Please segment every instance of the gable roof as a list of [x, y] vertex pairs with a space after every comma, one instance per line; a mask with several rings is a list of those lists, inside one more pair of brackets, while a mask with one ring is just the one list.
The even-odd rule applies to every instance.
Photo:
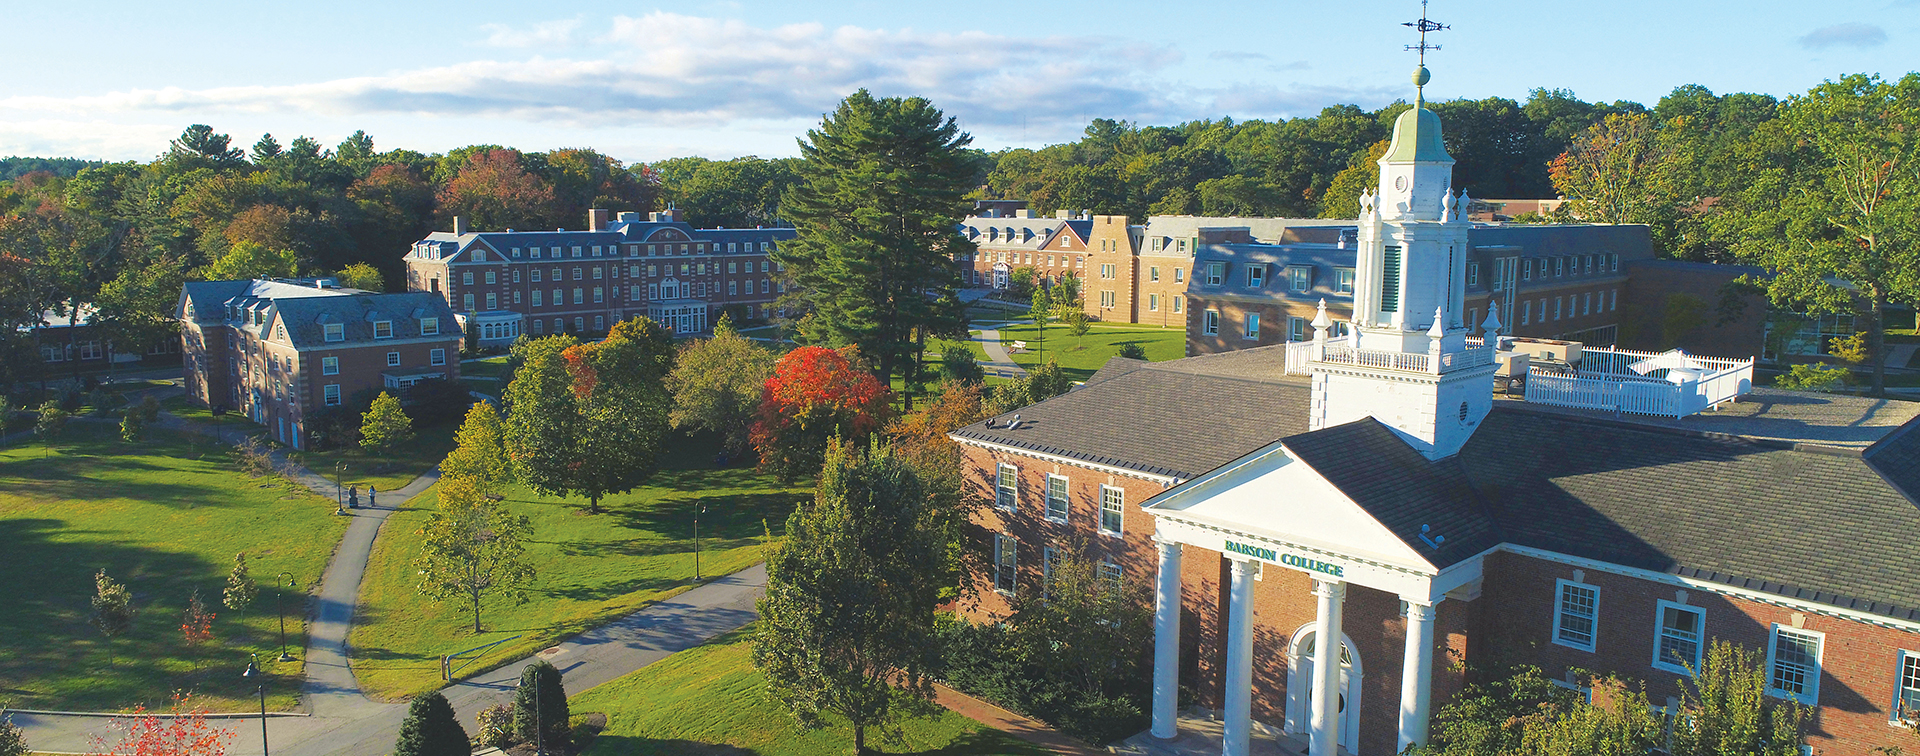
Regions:
[[[392, 337], [378, 341], [436, 338], [458, 342], [461, 333], [454, 314], [442, 297], [430, 292], [275, 300], [275, 313], [286, 328], [289, 340], [295, 347], [336, 348], [374, 340], [374, 323], [379, 319], [392, 324]], [[330, 323], [344, 324], [345, 342], [327, 342], [324, 337], [324, 326]], [[432, 336], [422, 335], [421, 318], [438, 318], [438, 333]]]
[[[1416, 549], [1437, 567], [1443, 569], [1500, 543], [1500, 533], [1456, 458], [1432, 463], [1386, 426], [1370, 417], [1341, 425], [1287, 437], [1282, 442], [1289, 453], [1308, 465], [1407, 545]], [[1425, 544], [1423, 536], [1439, 543], [1437, 548]]]

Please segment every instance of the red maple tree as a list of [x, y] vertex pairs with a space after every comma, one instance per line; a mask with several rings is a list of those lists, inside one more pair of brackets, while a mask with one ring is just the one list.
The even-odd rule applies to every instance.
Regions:
[[760, 455], [760, 467], [787, 481], [818, 471], [829, 438], [862, 440], [882, 426], [890, 408], [891, 392], [861, 363], [857, 350], [851, 347], [840, 350], [812, 346], [799, 348], [782, 357], [764, 386], [756, 420], [750, 432], [751, 442]]
[[207, 720], [205, 707], [194, 704], [189, 693], [175, 692], [168, 712], [163, 714], [149, 713], [144, 705], [135, 707], [131, 716], [121, 719], [112, 726], [119, 738], [111, 742], [97, 736], [92, 739], [93, 751], [99, 756], [223, 756], [234, 734], [232, 730], [213, 727]]

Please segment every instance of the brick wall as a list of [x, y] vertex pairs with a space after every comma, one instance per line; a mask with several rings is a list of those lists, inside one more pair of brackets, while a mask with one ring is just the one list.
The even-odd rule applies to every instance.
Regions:
[[1650, 352], [1682, 347], [1690, 353], [1741, 358], [1754, 357], [1763, 353], [1764, 324], [1769, 307], [1764, 296], [1753, 292], [1733, 296], [1734, 308], [1722, 311], [1723, 287], [1738, 276], [1755, 271], [1741, 266], [1718, 266], [1662, 261], [1645, 261], [1628, 266], [1631, 274], [1621, 294], [1621, 346]]
[[[1084, 309], [1091, 318], [1107, 322], [1135, 323], [1142, 312], [1136, 302], [1139, 258], [1134, 247], [1126, 215], [1095, 215], [1093, 219], [1088, 241], [1088, 256], [1083, 297]], [[1113, 292], [1113, 306], [1104, 305], [1101, 292]], [[1110, 264], [1114, 278], [1104, 278], [1101, 271]]]

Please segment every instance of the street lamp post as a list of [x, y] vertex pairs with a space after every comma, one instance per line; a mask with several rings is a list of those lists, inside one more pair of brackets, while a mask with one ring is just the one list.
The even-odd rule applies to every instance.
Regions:
[[[287, 651], [284, 612], [283, 603], [284, 591], [276, 591], [276, 606], [280, 627], [280, 639], [282, 646], [282, 653], [278, 659], [282, 662], [289, 662], [294, 660]], [[295, 577], [291, 572], [282, 571], [276, 577], [285, 576], [286, 580], [284, 587], [290, 589], [295, 587]]]
[[269, 756], [270, 752], [268, 740], [266, 704], [264, 694], [264, 673], [259, 670], [250, 655], [250, 660], [242, 676], [249, 679], [257, 678], [260, 707], [261, 734], [262, 738], [263, 756]]
[[696, 580], [701, 579], [701, 542], [699, 532], [699, 525], [700, 517], [704, 514], [705, 504], [702, 503], [697, 507], [694, 519], [694, 537], [696, 548]]
[[[545, 756], [544, 749], [544, 730], [542, 718], [542, 707], [540, 701], [540, 689], [538, 672], [536, 670], [533, 680], [536, 724], [535, 733], [536, 756]], [[538, 664], [532, 664], [524, 669], [537, 669]], [[521, 685], [526, 684], [527, 677], [523, 674]]]
[[344, 472], [348, 465], [343, 461], [336, 463], [336, 514], [344, 515], [344, 489], [343, 482]]

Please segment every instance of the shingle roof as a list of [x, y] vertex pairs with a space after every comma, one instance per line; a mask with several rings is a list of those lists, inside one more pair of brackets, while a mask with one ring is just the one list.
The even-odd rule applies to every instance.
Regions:
[[[1288, 437], [1281, 441], [1292, 456], [1305, 462], [1346, 496], [1440, 569], [1469, 558], [1501, 542], [1500, 533], [1456, 458], [1432, 464], [1387, 427], [1371, 417], [1337, 426]], [[1436, 540], [1438, 549], [1422, 541], [1422, 536]]]
[[[278, 316], [287, 329], [289, 340], [297, 347], [325, 347], [324, 324], [336, 322], [344, 324], [345, 344], [374, 341], [374, 320], [386, 320], [392, 323], [392, 340], [428, 338], [421, 333], [421, 318], [438, 318], [438, 337], [451, 341], [460, 339], [460, 332], [453, 313], [442, 297], [430, 292], [362, 295], [274, 300]], [[343, 342], [331, 342], [336, 347]]]
[[1500, 401], [1458, 456], [1431, 464], [1372, 419], [1306, 434], [1307, 382], [1284, 374], [1282, 346], [1156, 363], [1114, 359], [1078, 390], [1021, 410], [1020, 430], [971, 425], [953, 436], [1187, 480], [1278, 440], [1422, 554], [1434, 553], [1418, 540], [1421, 524], [1447, 539], [1438, 556], [1443, 566], [1504, 542], [1920, 622], [1920, 562], [1912, 554], [1920, 538], [1920, 509], [1909, 495], [1920, 491], [1920, 417], [1908, 421], [1864, 451], [1692, 430]]

